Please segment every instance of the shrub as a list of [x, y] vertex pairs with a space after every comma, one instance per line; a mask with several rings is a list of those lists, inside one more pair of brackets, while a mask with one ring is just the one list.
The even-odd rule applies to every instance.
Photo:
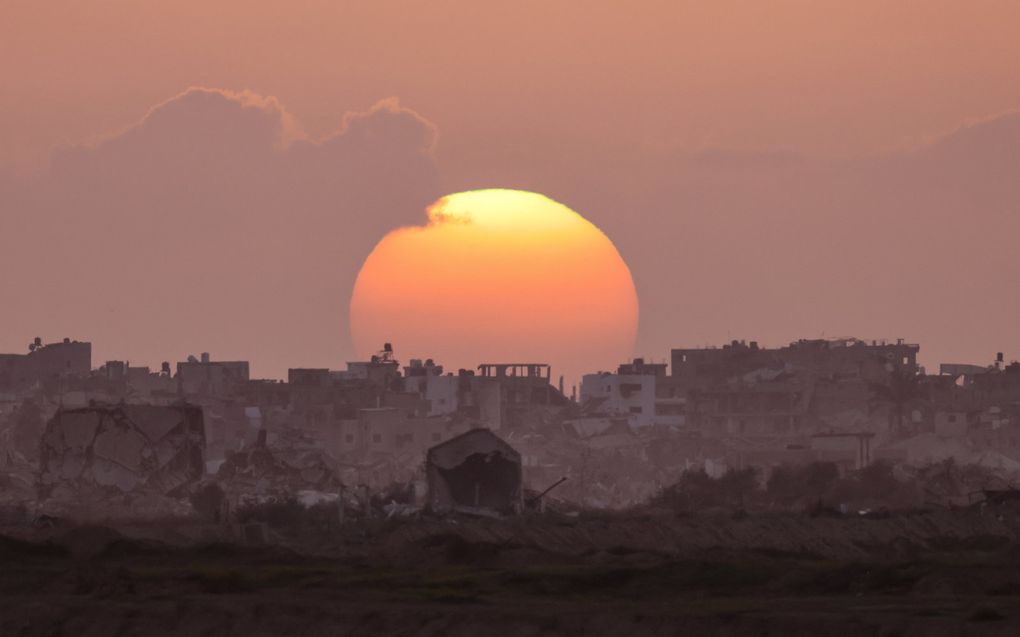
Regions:
[[652, 504], [669, 508], [678, 511], [690, 511], [719, 506], [743, 506], [744, 502], [758, 489], [758, 470], [753, 467], [729, 471], [719, 478], [711, 478], [702, 470], [686, 471], [676, 483], [665, 488], [652, 500]]
[[774, 469], [767, 483], [767, 492], [772, 498], [781, 503], [790, 504], [800, 500], [819, 500], [835, 485], [839, 478], [838, 467], [832, 462], [813, 462], [802, 466], [782, 465]]

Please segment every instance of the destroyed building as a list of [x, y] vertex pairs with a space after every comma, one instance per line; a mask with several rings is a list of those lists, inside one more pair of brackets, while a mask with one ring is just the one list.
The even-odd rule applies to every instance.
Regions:
[[426, 470], [428, 486], [428, 503], [434, 511], [448, 511], [463, 508], [483, 509], [501, 513], [520, 511], [523, 504], [523, 484], [521, 455], [512, 447], [488, 429], [474, 429], [429, 449], [426, 456]]
[[678, 390], [666, 372], [667, 365], [647, 363], [641, 358], [636, 358], [630, 363], [621, 364], [615, 374], [604, 372], [583, 375], [580, 393], [581, 410], [586, 413], [625, 417], [630, 426], [637, 428], [657, 425], [681, 427], [686, 424], [686, 396]]
[[188, 486], [202, 479], [205, 470], [204, 457], [205, 437], [202, 409], [192, 406], [97, 405], [85, 408], [59, 410], [48, 423], [41, 441], [39, 476], [40, 499], [100, 497], [104, 493], [149, 493], [163, 495], [181, 495]]
[[200, 394], [223, 393], [230, 391], [242, 383], [249, 380], [249, 363], [245, 361], [212, 361], [209, 353], [202, 353], [200, 359], [191, 356], [187, 361], [178, 363], [176, 378], [183, 394]]
[[75, 341], [65, 337], [62, 342], [44, 344], [41, 338], [36, 337], [29, 347], [29, 352], [25, 354], [0, 354], [0, 391], [23, 389], [34, 384], [74, 377], [87, 376], [91, 371], [91, 343]]
[[341, 421], [336, 431], [338, 451], [343, 454], [356, 453], [400, 453], [406, 451], [417, 453], [425, 451], [428, 447], [449, 439], [451, 431], [462, 432], [463, 428], [445, 418], [426, 418], [408, 415], [404, 410], [393, 407], [359, 409], [355, 419]]
[[423, 399], [428, 401], [428, 416], [444, 416], [456, 414], [459, 406], [460, 380], [452, 374], [443, 375], [443, 365], [438, 365], [431, 359], [422, 360], [418, 359], [412, 359], [409, 365], [404, 367], [404, 391], [419, 394]]
[[[1020, 365], [1007, 365], [1001, 354], [992, 365], [945, 365], [939, 375], [925, 375], [916, 363], [917, 345], [840, 339], [799, 341], [774, 349], [738, 340], [720, 348], [673, 349], [673, 367], [636, 358], [609, 372], [586, 375], [577, 404], [553, 385], [550, 366], [539, 363], [489, 363], [451, 373], [432, 360], [412, 360], [402, 368], [388, 346], [368, 360], [348, 362], [346, 369], [293, 368], [285, 380], [250, 379], [248, 362], [214, 361], [207, 355], [158, 370], [114, 360], [88, 373], [88, 343], [36, 345], [29, 354], [1, 357], [0, 368], [31, 364], [43, 372], [0, 392], [0, 482], [10, 485], [5, 496], [10, 502], [34, 499], [39, 475], [49, 472], [53, 492], [64, 497], [91, 484], [122, 493], [120, 486], [99, 483], [121, 480], [147, 494], [147, 465], [138, 460], [125, 475], [103, 455], [106, 439], [99, 443], [98, 475], [73, 473], [75, 453], [51, 451], [47, 464], [63, 453], [69, 458], [67, 472], [83, 479], [52, 482], [64, 472], [40, 466], [40, 437], [57, 412], [66, 415], [100, 406], [145, 404], [178, 407], [182, 399], [202, 410], [205, 480], [219, 475], [233, 493], [282, 493], [295, 489], [333, 489], [337, 482], [376, 489], [426, 479], [425, 452], [478, 427], [494, 431], [517, 452], [528, 476], [526, 487], [540, 490], [567, 476], [557, 494], [586, 506], [613, 507], [637, 503], [689, 470], [703, 470], [716, 478], [728, 470], [756, 466], [766, 475], [773, 467], [817, 461], [833, 462], [848, 472], [879, 458], [908, 466], [944, 458], [1008, 469], [1020, 460]], [[474, 493], [465, 494], [457, 506], [474, 506]]]
[[[760, 347], [757, 342], [734, 341], [720, 348], [672, 349], [671, 380], [675, 388], [687, 397], [686, 416], [692, 428], [707, 435], [788, 436], [805, 435], [836, 429], [882, 428], [891, 430], [900, 425], [903, 397], [895, 394], [892, 384], [917, 377], [921, 371], [916, 361], [919, 346], [898, 341], [893, 343], [852, 339], [816, 340], [799, 340], [787, 346], [773, 349]], [[895, 403], [896, 414], [889, 408], [881, 424], [874, 417], [874, 402]]]
[[784, 464], [831, 462], [845, 472], [857, 470], [879, 459], [915, 464], [946, 457], [1006, 469], [1012, 465], [994, 452], [1020, 458], [1020, 390], [1008, 375], [1020, 366], [1005, 366], [1001, 355], [991, 367], [949, 365], [948, 370], [968, 375], [964, 383], [946, 375], [927, 376], [916, 362], [917, 346], [898, 341], [891, 343], [850, 339], [797, 341], [785, 347], [771, 349], [738, 340], [720, 348], [673, 349], [673, 368], [667, 376], [665, 365], [636, 360], [620, 365], [615, 373], [588, 374], [582, 383], [580, 415], [563, 420], [573, 451], [552, 453], [565, 445], [546, 436], [527, 436], [515, 442], [525, 455], [529, 476], [548, 480], [558, 473], [579, 476], [565, 488], [581, 501], [621, 503], [620, 480], [636, 487], [638, 482], [661, 483], [694, 468], [718, 477], [728, 470], [754, 466], [765, 474]]
[[915, 359], [921, 347], [898, 340], [895, 344], [882, 341], [867, 342], [859, 339], [802, 339], [783, 347], [771, 349], [762, 347], [756, 342], [734, 341], [720, 348], [672, 349], [671, 354], [671, 375], [679, 380], [686, 388], [697, 387], [704, 388], [719, 384], [734, 376], [746, 374], [761, 369], [782, 369], [788, 367], [809, 370], [817, 374], [837, 378], [861, 378], [867, 381], [884, 382], [892, 373], [917, 374], [920, 370]]
[[336, 461], [323, 450], [310, 444], [278, 444], [276, 449], [268, 448], [264, 430], [253, 446], [243, 450], [229, 453], [216, 471], [216, 479], [231, 497], [260, 495], [286, 496], [309, 490], [337, 492], [341, 484], [336, 468]]
[[570, 402], [563, 393], [551, 384], [551, 367], [546, 363], [486, 363], [478, 366], [478, 375], [471, 379], [471, 389], [478, 403], [496, 401], [498, 417], [498, 428], [519, 428], [527, 425], [529, 420], [554, 411]]

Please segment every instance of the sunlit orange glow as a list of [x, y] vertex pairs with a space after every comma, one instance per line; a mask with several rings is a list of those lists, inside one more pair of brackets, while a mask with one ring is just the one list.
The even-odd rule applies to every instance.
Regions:
[[571, 209], [539, 194], [512, 190], [481, 190], [447, 195], [428, 208], [427, 226], [398, 229], [384, 237], [366, 260], [358, 276], [351, 300], [351, 330], [355, 346], [362, 357], [378, 349], [383, 342], [392, 342], [400, 357], [433, 357], [449, 369], [470, 368], [482, 362], [546, 362], [553, 365], [553, 375], [565, 374], [569, 383], [585, 372], [609, 368], [631, 354], [638, 322], [638, 301], [630, 271], [611, 241], [599, 229]]

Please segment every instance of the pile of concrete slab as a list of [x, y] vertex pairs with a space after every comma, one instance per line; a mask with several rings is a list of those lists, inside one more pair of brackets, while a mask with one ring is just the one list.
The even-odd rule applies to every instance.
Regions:
[[189, 487], [203, 478], [205, 435], [202, 409], [194, 406], [116, 405], [95, 405], [86, 408], [58, 410], [47, 425], [41, 441], [39, 476], [39, 499], [73, 500], [86, 507], [90, 502], [102, 505], [118, 495], [139, 494], [177, 498], [186, 496]]

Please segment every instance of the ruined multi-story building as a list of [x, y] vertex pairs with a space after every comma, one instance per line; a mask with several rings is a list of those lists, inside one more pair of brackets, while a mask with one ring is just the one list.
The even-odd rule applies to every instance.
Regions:
[[490, 410], [489, 421], [496, 420], [487, 425], [493, 428], [517, 428], [536, 425], [535, 420], [565, 405], [570, 401], [551, 382], [551, 367], [546, 363], [486, 363], [478, 366], [478, 373], [475, 377], [466, 376], [475, 404]]
[[13, 390], [27, 387], [35, 384], [88, 375], [92, 370], [91, 356], [92, 348], [91, 343], [77, 341], [66, 338], [60, 342], [45, 344], [37, 337], [29, 347], [30, 351], [26, 354], [0, 354], [0, 390]]
[[784, 347], [774, 349], [759, 347], [757, 342], [734, 341], [719, 348], [675, 349], [671, 350], [671, 376], [687, 388], [703, 388], [717, 385], [734, 377], [764, 369], [777, 370], [790, 368], [809, 371], [816, 375], [834, 380], [858, 378], [870, 382], [884, 382], [892, 374], [915, 375], [920, 371], [917, 362], [918, 345], [904, 343], [902, 339], [892, 343], [851, 339], [802, 339]]
[[249, 380], [250, 366], [248, 361], [212, 361], [208, 353], [202, 353], [200, 360], [190, 356], [188, 361], [177, 363], [177, 372], [176, 377], [182, 392], [187, 395], [194, 394], [225, 394], [235, 391], [240, 384]]
[[[907, 397], [891, 395], [899, 379], [912, 379], [920, 372], [916, 357], [920, 347], [899, 340], [894, 343], [848, 339], [832, 340], [801, 340], [780, 348], [762, 348], [755, 342], [734, 341], [720, 348], [672, 349], [671, 380], [688, 397], [687, 412], [689, 424], [708, 435], [805, 435], [822, 431], [872, 429], [876, 427], [872, 411], [872, 399], [895, 402], [901, 412]], [[891, 388], [882, 396], [876, 396], [879, 387]]]
[[603, 372], [583, 376], [580, 393], [581, 408], [586, 412], [625, 418], [631, 427], [638, 428], [656, 425], [683, 427], [686, 423], [687, 396], [667, 374], [667, 365], [663, 363], [648, 363], [638, 357], [631, 362], [620, 365], [615, 374]]

